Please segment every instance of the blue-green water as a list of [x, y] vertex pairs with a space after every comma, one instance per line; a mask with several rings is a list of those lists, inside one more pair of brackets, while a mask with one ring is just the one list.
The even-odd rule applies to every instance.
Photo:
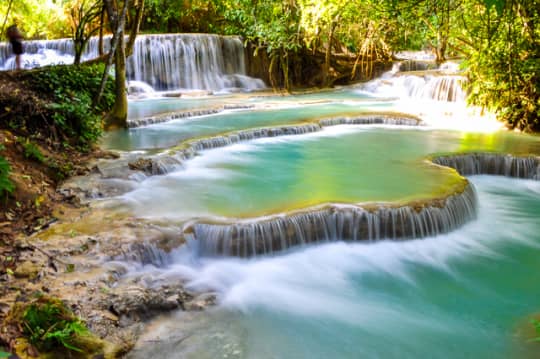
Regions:
[[[324, 116], [353, 115], [375, 110], [383, 111], [391, 108], [391, 103], [373, 101], [373, 102], [366, 101], [361, 105], [357, 103], [325, 103], [282, 108], [277, 111], [273, 110], [231, 111], [219, 114], [187, 119], [181, 119], [159, 124], [126, 130], [122, 130], [109, 133], [102, 139], [102, 146], [106, 148], [126, 151], [133, 150], [163, 149], [171, 147], [186, 139], [195, 137], [215, 135], [230, 131], [267, 126], [273, 126], [312, 120]], [[158, 104], [154, 111], [159, 111], [160, 105]], [[147, 99], [147, 106], [154, 106], [150, 103]], [[146, 111], [152, 113], [152, 107]]]
[[276, 257], [247, 260], [230, 259], [210, 260], [187, 259], [180, 255], [176, 264], [159, 272], [166, 276], [189, 277], [191, 287], [217, 288], [221, 304], [208, 312], [195, 314], [179, 312], [157, 321], [151, 330], [161, 340], [157, 345], [147, 341], [133, 352], [132, 357], [143, 358], [147, 355], [162, 358], [430, 358], [532, 358], [539, 349], [515, 334], [526, 325], [529, 314], [539, 311], [540, 289], [536, 275], [540, 270], [540, 223], [537, 219], [540, 212], [540, 182], [480, 176], [472, 179], [479, 192], [480, 209], [478, 220], [451, 234], [408, 242], [382, 242], [368, 245], [337, 243], [306, 248]]
[[137, 185], [137, 189], [122, 197], [121, 202], [137, 215], [142, 217], [184, 220], [200, 216], [253, 217], [304, 208], [324, 203], [354, 203], [374, 201], [400, 201], [435, 197], [448, 194], [456, 183], [456, 173], [432, 165], [424, 158], [431, 153], [498, 149], [502, 151], [540, 152], [540, 140], [534, 137], [518, 136], [511, 133], [502, 133], [469, 137], [457, 132], [417, 129], [408, 127], [346, 126], [327, 127], [321, 132], [305, 135], [263, 139], [202, 152], [200, 156], [185, 162], [182, 168], [166, 175], [152, 177]]
[[[368, 244], [335, 243], [301, 248], [276, 256], [251, 259], [199, 259], [186, 246], [177, 252], [172, 264], [164, 268], [145, 267], [143, 272], [153, 278], [184, 280], [191, 289], [212, 290], [218, 295], [218, 306], [202, 313], [172, 313], [153, 322], [132, 353], [131, 358], [510, 358], [530, 358], [540, 351], [517, 333], [528, 325], [529, 316], [540, 311], [540, 289], [537, 276], [540, 270], [540, 182], [477, 175], [472, 181], [478, 191], [479, 207], [478, 219], [452, 233], [422, 240]], [[425, 157], [436, 152], [495, 151], [522, 153], [540, 153], [540, 138], [504, 132], [481, 134], [442, 130], [376, 126], [336, 126], [315, 134], [258, 140], [203, 152], [170, 174], [148, 178], [136, 184], [135, 190], [111, 201], [137, 216], [179, 222], [202, 216], [245, 216], [264, 215], [326, 202], [392, 201], [431, 196], [438, 193], [455, 180], [453, 172], [430, 166]], [[113, 134], [106, 139], [107, 147], [126, 150], [165, 149], [189, 138], [254, 127], [286, 124], [344, 113], [370, 111], [372, 105], [338, 102], [333, 98], [330, 103], [305, 105], [292, 108], [232, 112], [151, 126]], [[376, 103], [381, 109], [392, 109], [392, 103]]]

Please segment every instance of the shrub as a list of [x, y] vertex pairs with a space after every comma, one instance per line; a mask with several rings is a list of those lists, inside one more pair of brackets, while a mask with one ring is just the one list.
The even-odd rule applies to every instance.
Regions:
[[27, 141], [20, 141], [24, 149], [24, 154], [25, 158], [32, 159], [37, 161], [41, 163], [45, 163], [45, 158], [44, 156], [37, 145], [32, 142], [28, 139], [25, 140]]
[[[8, 161], [2, 156], [0, 156], [0, 198], [4, 198], [8, 193], [12, 193], [15, 187], [8, 177], [11, 171], [11, 168]], [[0, 152], [6, 148], [2, 145], [0, 145]]]
[[54, 125], [81, 150], [88, 150], [91, 144], [97, 141], [102, 132], [102, 114], [112, 108], [114, 101], [114, 86], [113, 81], [108, 81], [104, 94], [100, 102], [94, 108], [92, 102], [93, 98], [98, 91], [104, 67], [102, 64], [74, 66], [60, 65], [41, 69], [35, 72], [29, 80], [30, 86], [37, 91], [50, 94], [51, 101], [48, 106]]
[[60, 300], [43, 297], [28, 305], [24, 311], [22, 317], [23, 331], [33, 345], [40, 350], [47, 352], [66, 349], [70, 351], [81, 352], [83, 351], [79, 345], [80, 338], [88, 334], [88, 330], [85, 324], [68, 309]]

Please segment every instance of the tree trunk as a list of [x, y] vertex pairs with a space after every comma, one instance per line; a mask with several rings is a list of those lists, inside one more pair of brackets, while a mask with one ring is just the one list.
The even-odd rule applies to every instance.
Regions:
[[122, 28], [119, 35], [118, 43], [115, 54], [115, 102], [112, 111], [108, 114], [105, 125], [107, 129], [116, 128], [127, 128], [127, 109], [128, 105], [127, 100], [126, 75], [126, 64], [125, 47], [124, 32]]
[[143, 15], [144, 9], [144, 0], [138, 0], [135, 5], [136, 9], [136, 13], [135, 18], [131, 26], [131, 30], [129, 35], [129, 39], [126, 48], [126, 57], [132, 56], [134, 43], [139, 30]]
[[104, 33], [103, 32], [105, 24], [105, 13], [106, 11], [105, 4], [103, 4], [100, 15], [99, 37], [98, 44], [98, 52], [100, 57], [104, 55], [104, 50], [103, 37]]
[[328, 43], [325, 55], [325, 60], [324, 64], [323, 73], [322, 85], [323, 87], [327, 87], [329, 85], [330, 81], [329, 77], [330, 66], [332, 51], [332, 46], [334, 35], [335, 28], [337, 24], [333, 21], [331, 25], [331, 29], [330, 30]]

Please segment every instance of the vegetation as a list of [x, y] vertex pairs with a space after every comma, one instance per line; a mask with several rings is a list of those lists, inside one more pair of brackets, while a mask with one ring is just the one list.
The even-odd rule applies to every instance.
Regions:
[[471, 26], [464, 32], [464, 42], [470, 44], [465, 65], [469, 79], [470, 102], [487, 108], [496, 112], [501, 120], [505, 121], [509, 127], [529, 131], [540, 131], [540, 0], [522, 1], [487, 1], [477, 12], [467, 14], [470, 18], [479, 17], [481, 21], [471, 22]]
[[[38, 294], [27, 303], [17, 303], [11, 309], [6, 319], [6, 328], [11, 331], [16, 331], [20, 337], [25, 339], [28, 345], [38, 350], [42, 357], [63, 358], [103, 356], [105, 343], [93, 335], [88, 329], [85, 323], [78, 317], [59, 299]], [[29, 352], [36, 352], [34, 349]]]
[[[98, 63], [97, 65], [71, 66], [53, 66], [44, 70], [34, 70], [23, 75], [26, 85], [31, 89], [47, 95], [44, 117], [51, 120], [51, 130], [59, 142], [66, 146], [73, 146], [86, 152], [92, 144], [96, 142], [103, 130], [102, 117], [112, 106], [114, 102], [114, 92], [113, 83], [109, 81], [103, 96], [97, 105], [93, 106], [93, 97], [98, 91], [104, 66]], [[42, 118], [35, 119], [31, 117], [14, 122], [15, 129], [22, 126], [31, 127], [43, 127], [35, 121], [41, 122]]]
[[[10, 181], [9, 176], [11, 168], [7, 160], [2, 156], [0, 156], [0, 200], [6, 198], [9, 193], [13, 192], [14, 186], [12, 182]], [[0, 151], [4, 150], [4, 146], [0, 144]]]
[[[268, 73], [267, 78], [273, 86], [289, 88], [296, 85], [316, 84], [323, 86], [371, 77], [378, 65], [389, 60], [394, 52], [407, 49], [425, 49], [433, 51], [439, 63], [454, 55], [464, 58], [463, 66], [469, 79], [470, 103], [495, 111], [510, 127], [531, 131], [539, 131], [540, 71], [540, 0], [361, 0], [357, 1], [333, 0], [320, 1], [310, 0], [209, 0], [174, 1], [156, 0], [113, 1], [109, 0], [73, 0], [64, 2], [63, 18], [59, 15], [61, 6], [49, 0], [22, 0], [12, 7], [10, 1], [0, 7], [0, 12], [9, 13], [10, 22], [18, 20], [29, 34], [61, 35], [71, 32], [76, 40], [78, 51], [82, 51], [89, 35], [106, 31], [113, 34], [113, 50], [109, 56], [108, 65], [115, 63], [116, 73], [116, 99], [114, 108], [109, 117], [110, 123], [123, 126], [127, 112], [125, 96], [125, 59], [129, 54], [139, 26], [146, 32], [209, 32], [241, 35]], [[56, 20], [55, 27], [41, 20], [43, 11]], [[63, 29], [51, 31], [45, 29], [62, 27], [63, 23]], [[124, 34], [130, 37], [124, 45]]]
[[35, 302], [27, 306], [22, 316], [22, 323], [24, 327], [24, 333], [28, 338], [30, 342], [40, 350], [48, 352], [60, 349], [67, 349], [72, 351], [81, 352], [82, 350], [79, 346], [78, 341], [81, 336], [88, 334], [88, 330], [82, 321], [73, 315], [65, 306], [61, 301], [46, 298]]
[[540, 342], [540, 320], [535, 319], [531, 319], [530, 322], [534, 328], [535, 333], [533, 338], [530, 339], [530, 341], [535, 342]]

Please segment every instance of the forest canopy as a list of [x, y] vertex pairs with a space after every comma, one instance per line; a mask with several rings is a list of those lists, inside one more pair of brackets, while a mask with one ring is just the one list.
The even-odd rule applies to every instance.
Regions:
[[[266, 56], [270, 82], [274, 86], [288, 87], [301, 83], [301, 72], [308, 66], [318, 65], [320, 75], [319, 84], [329, 87], [336, 79], [335, 69], [339, 64], [337, 60], [342, 59], [354, 62], [354, 72], [365, 73], [365, 77], [351, 76], [351, 79], [362, 79], [372, 75], [373, 63], [389, 61], [396, 52], [402, 50], [431, 50], [439, 63], [451, 58], [459, 58], [468, 78], [469, 101], [494, 111], [512, 127], [539, 131], [540, 99], [540, 25], [540, 0], [355, 0], [208, 0], [145, 0], [140, 31], [146, 33], [183, 32], [201, 32], [242, 35], [253, 54]], [[72, 36], [73, 8], [103, 7], [101, 0], [10, 0], [0, 4], [0, 14], [4, 14], [4, 23], [18, 22], [29, 38], [51, 38]], [[128, 23], [136, 15], [128, 13]]]

